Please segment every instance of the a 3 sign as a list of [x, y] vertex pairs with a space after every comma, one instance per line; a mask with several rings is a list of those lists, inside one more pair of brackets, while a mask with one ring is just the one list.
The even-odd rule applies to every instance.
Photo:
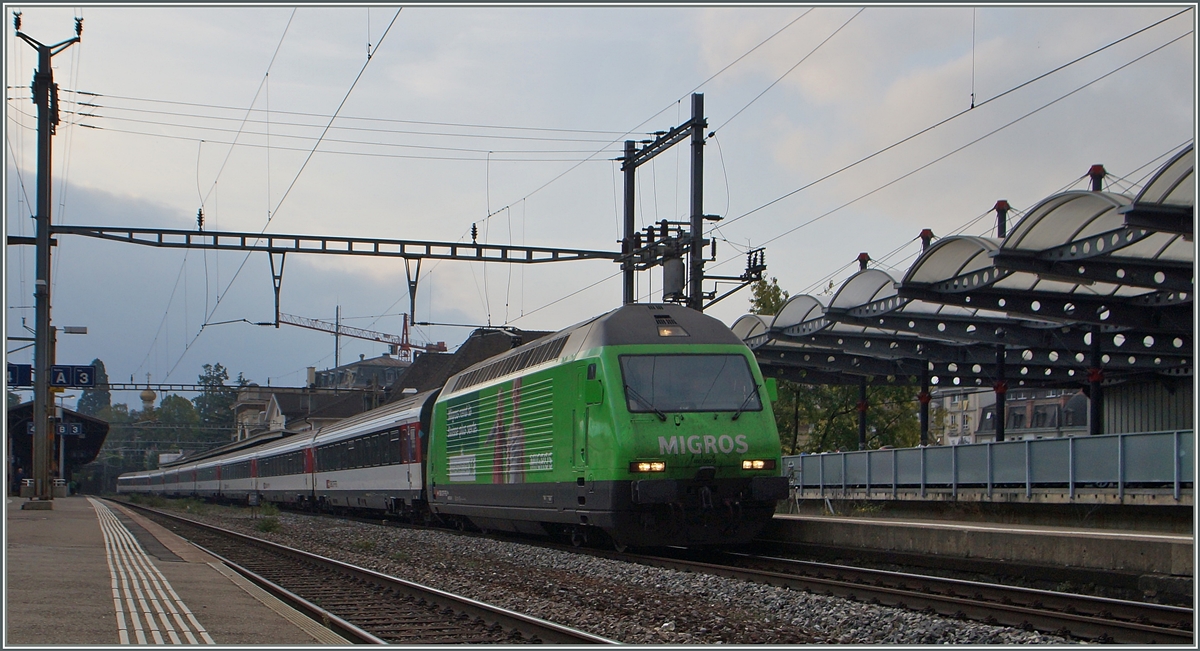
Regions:
[[[68, 387], [89, 388], [95, 386], [95, 366], [53, 365], [49, 375], [49, 385], [55, 387]], [[9, 387], [33, 386], [31, 365], [9, 363], [7, 367], [7, 383]]]

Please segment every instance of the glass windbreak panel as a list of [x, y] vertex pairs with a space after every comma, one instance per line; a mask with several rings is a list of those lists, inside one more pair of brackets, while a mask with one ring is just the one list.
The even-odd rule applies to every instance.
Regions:
[[745, 357], [734, 354], [709, 354], [705, 355], [626, 355], [619, 357], [625, 386], [624, 391], [629, 411], [636, 413], [698, 412], [721, 411], [758, 411], [762, 409], [756, 385]]

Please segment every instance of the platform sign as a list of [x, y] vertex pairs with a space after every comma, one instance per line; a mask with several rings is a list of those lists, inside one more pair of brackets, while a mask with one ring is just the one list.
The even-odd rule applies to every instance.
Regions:
[[95, 366], [72, 366], [73, 385], [77, 387], [84, 387], [89, 388], [95, 386]]
[[83, 432], [82, 423], [74, 422], [60, 422], [56, 424], [56, 433], [60, 436], [83, 436]]
[[[75, 436], [84, 437], [82, 423], [74, 422], [67, 423], [59, 422], [55, 424], [55, 434], [59, 436]], [[33, 422], [27, 422], [27, 433], [32, 436], [35, 432], [35, 426]]]
[[83, 366], [55, 365], [51, 367], [49, 386], [54, 387], [73, 387], [90, 388], [95, 386], [95, 366]]
[[50, 371], [49, 385], [57, 387], [66, 387], [70, 386], [73, 379], [73, 372], [71, 366], [59, 365], [53, 365]]
[[26, 364], [17, 364], [7, 363], [7, 384], [9, 387], [32, 386], [32, 365]]

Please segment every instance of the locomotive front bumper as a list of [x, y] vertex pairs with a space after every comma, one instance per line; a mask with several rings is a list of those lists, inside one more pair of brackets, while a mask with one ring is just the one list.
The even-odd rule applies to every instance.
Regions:
[[642, 505], [683, 503], [700, 499], [696, 496], [703, 491], [710, 495], [759, 502], [772, 502], [787, 498], [789, 490], [786, 476], [762, 476], [747, 478], [701, 480], [655, 479], [633, 480], [631, 484], [631, 503]]

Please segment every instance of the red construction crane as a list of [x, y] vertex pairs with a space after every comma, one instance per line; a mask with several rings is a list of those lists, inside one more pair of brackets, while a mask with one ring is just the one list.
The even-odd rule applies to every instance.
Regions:
[[278, 322], [291, 325], [331, 333], [336, 335], [380, 342], [390, 344], [392, 353], [404, 361], [412, 361], [412, 351], [416, 349], [426, 352], [444, 352], [448, 349], [443, 341], [436, 344], [412, 345], [409, 338], [409, 323], [407, 314], [402, 314], [403, 320], [402, 334], [398, 336], [319, 320], [282, 313], [279, 313]]

